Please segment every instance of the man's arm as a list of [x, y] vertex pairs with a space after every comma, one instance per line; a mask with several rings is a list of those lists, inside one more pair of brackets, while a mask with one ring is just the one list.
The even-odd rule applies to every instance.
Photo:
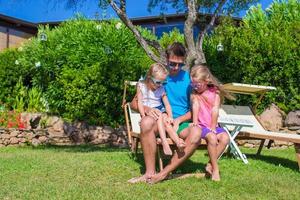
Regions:
[[191, 113], [190, 111], [185, 114], [181, 116], [180, 116], [173, 120], [173, 127], [175, 131], [177, 131], [179, 127], [180, 123], [187, 121], [191, 119]]
[[175, 120], [179, 122], [179, 124], [183, 122], [185, 122], [191, 120], [191, 115], [192, 117], [191, 111], [190, 111], [185, 114], [176, 118]]

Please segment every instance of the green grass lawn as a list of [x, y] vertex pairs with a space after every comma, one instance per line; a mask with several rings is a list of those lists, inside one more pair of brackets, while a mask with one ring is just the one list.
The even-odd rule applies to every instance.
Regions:
[[[142, 183], [132, 185], [127, 183], [128, 179], [139, 175], [145, 170], [141, 153], [137, 159], [133, 159], [127, 149], [118, 149], [103, 147], [88, 146], [66, 147], [51, 147], [30, 147], [16, 148], [18, 147], [0, 148], [0, 199], [208, 199], [212, 200], [221, 199], [300, 199], [300, 173], [295, 158], [294, 148], [282, 149], [262, 150], [262, 156], [255, 157], [255, 149], [241, 149], [247, 154], [250, 164], [246, 165], [239, 160], [225, 157], [220, 160], [221, 182], [213, 182], [208, 179], [200, 178], [173, 179], [154, 185]], [[199, 150], [182, 166], [177, 170], [181, 172], [203, 172], [203, 168], [208, 159], [205, 150]]]

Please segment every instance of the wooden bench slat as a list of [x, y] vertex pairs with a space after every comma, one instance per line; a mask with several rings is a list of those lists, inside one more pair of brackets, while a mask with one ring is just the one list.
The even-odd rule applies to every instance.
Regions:
[[263, 139], [277, 140], [289, 142], [300, 144], [300, 135], [295, 134], [283, 133], [274, 132], [262, 133], [258, 133], [244, 132], [242, 133], [246, 135], [245, 136], [254, 138]]

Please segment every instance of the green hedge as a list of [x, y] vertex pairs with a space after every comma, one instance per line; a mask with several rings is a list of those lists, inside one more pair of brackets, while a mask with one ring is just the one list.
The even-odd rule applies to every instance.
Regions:
[[[124, 80], [137, 80], [148, 68], [152, 62], [139, 45], [130, 31], [117, 20], [108, 21], [99, 23], [87, 20], [79, 17], [79, 18], [66, 22], [53, 29], [47, 27], [39, 27], [38, 37], [31, 39], [19, 49], [10, 49], [0, 53], [0, 101], [20, 110], [20, 109], [39, 111], [47, 110], [71, 120], [84, 120], [94, 124], [118, 125], [123, 122], [123, 113], [121, 107], [123, 84]], [[265, 12], [259, 7], [254, 7], [249, 10], [240, 27], [233, 26], [230, 20], [224, 20], [223, 24], [215, 29], [212, 35], [205, 38], [204, 47], [207, 61], [213, 72], [223, 83], [230, 82], [237, 82], [277, 86], [277, 91], [269, 92], [261, 105], [261, 109], [273, 101], [284, 110], [288, 111], [300, 108], [299, 82], [300, 78], [300, 65], [299, 52], [300, 30], [299, 3], [293, 1], [280, 3], [276, 2]], [[174, 41], [182, 41], [183, 37], [177, 30], [165, 35], [158, 41], [165, 47]], [[253, 103], [257, 97], [250, 98], [245, 96], [236, 103]], [[156, 39], [150, 32], [144, 29], [140, 29], [147, 38]], [[216, 46], [220, 41], [224, 46], [224, 52], [217, 52]], [[48, 36], [46, 42], [40, 39], [42, 35]]]
[[[49, 112], [58, 114], [70, 120], [84, 120], [94, 124], [100, 124], [115, 125], [122, 123], [123, 115], [121, 107], [122, 95], [124, 80], [137, 80], [143, 74], [152, 62], [147, 56], [143, 50], [136, 41], [133, 35], [120, 21], [114, 20], [100, 23], [80, 18], [66, 22], [53, 29], [47, 27], [39, 27], [38, 37], [33, 38], [20, 48], [21, 53], [16, 57], [9, 59], [14, 63], [18, 58], [19, 66], [11, 65], [19, 69], [26, 69], [26, 71], [20, 71], [21, 75], [30, 74], [30, 83], [24, 83], [27, 88], [34, 87], [41, 88], [49, 108]], [[147, 31], [143, 30], [143, 34], [148, 34], [148, 38], [154, 37]], [[41, 40], [41, 35], [46, 35], [47, 39], [46, 41]], [[15, 75], [14, 82], [16, 82], [19, 76]], [[0, 82], [1, 88], [5, 87]], [[3, 71], [1, 73], [7, 73]]]
[[[251, 8], [243, 20], [240, 27], [233, 26], [230, 20], [224, 20], [223, 25], [217, 27], [211, 37], [206, 38], [204, 47], [207, 60], [212, 70], [222, 82], [238, 82], [254, 84], [275, 86], [278, 90], [267, 93], [260, 108], [262, 109], [272, 102], [276, 103], [280, 108], [287, 112], [296, 109], [300, 109], [300, 96], [299, 92], [300, 76], [300, 3], [294, 0], [279, 2], [275, 1], [266, 11], [262, 10], [260, 6]], [[241, 100], [245, 103], [252, 103], [256, 101], [256, 97], [245, 97]], [[217, 52], [216, 47], [220, 41], [224, 47], [224, 52]]]
[[23, 83], [29, 85], [30, 85], [31, 75], [30, 76], [30, 71], [26, 68], [21, 66], [19, 61], [18, 58], [20, 57], [21, 53], [21, 48], [18, 50], [14, 48], [10, 48], [12, 49], [7, 49], [0, 53], [0, 102], [5, 103], [7, 107], [12, 107], [14, 102], [13, 102], [17, 94], [16, 95], [15, 87], [19, 81], [22, 85]]

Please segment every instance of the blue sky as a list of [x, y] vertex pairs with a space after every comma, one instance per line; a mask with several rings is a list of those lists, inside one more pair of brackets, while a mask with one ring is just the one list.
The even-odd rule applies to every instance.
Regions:
[[[86, 3], [78, 6], [78, 8], [70, 9], [66, 9], [64, 5], [60, 3], [55, 3], [63, 0], [0, 0], [0, 14], [9, 16], [36, 23], [37, 22], [62, 21], [73, 17], [76, 13], [80, 13], [89, 18], [94, 18], [97, 11], [101, 17], [103, 15], [102, 11], [98, 7], [98, 0], [86, 0]], [[148, 0], [127, 0], [127, 12], [130, 17], [140, 17], [157, 15], [161, 12], [157, 9], [151, 12], [151, 13], [147, 11], [147, 6]], [[272, 0], [261, 0], [259, 2], [264, 9], [269, 6], [272, 2]], [[107, 16], [116, 16], [112, 10], [108, 10]], [[245, 10], [239, 14], [241, 17], [245, 14]], [[168, 13], [175, 13], [175, 10], [169, 10]]]

